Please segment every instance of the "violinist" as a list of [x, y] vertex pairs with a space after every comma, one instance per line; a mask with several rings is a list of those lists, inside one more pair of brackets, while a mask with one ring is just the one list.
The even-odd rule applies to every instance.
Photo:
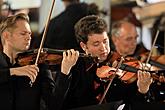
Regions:
[[[139, 52], [140, 48], [138, 50], [137, 47], [137, 38], [138, 36], [135, 25], [127, 21], [122, 20], [115, 22], [112, 26], [112, 34], [111, 38], [113, 43], [115, 47], [115, 51], [121, 56], [131, 56], [135, 58], [135, 57], [140, 55], [144, 53], [146, 54], [147, 52], [147, 50]], [[152, 89], [152, 95], [153, 95], [155, 99], [153, 100], [158, 101], [165, 100], [164, 92], [165, 94], [164, 83], [163, 85], [165, 78], [162, 76], [160, 76], [157, 81], [156, 79], [152, 85], [151, 85], [150, 89]], [[146, 56], [142, 56], [140, 60], [142, 61], [148, 56], [144, 55]], [[161, 62], [163, 62], [163, 59], [161, 59]], [[162, 82], [161, 84], [159, 83]], [[159, 58], [161, 58], [160, 56]], [[158, 86], [157, 84], [158, 82]]]
[[[138, 36], [137, 31], [135, 25], [128, 21], [124, 20], [119, 20], [121, 21], [114, 22], [112, 25], [112, 29], [111, 34], [112, 34], [111, 38], [112, 42], [114, 45], [115, 50], [121, 55], [131, 55], [142, 54], [142, 52], [146, 52], [148, 51], [144, 48], [144, 47], [140, 45], [141, 47], [141, 48], [135, 51], [135, 50], [137, 47], [137, 40]], [[139, 53], [136, 52], [140, 50], [144, 50], [143, 51]]]
[[[0, 27], [0, 33], [3, 49], [3, 50], [0, 54], [0, 109], [7, 110], [40, 110], [40, 105], [41, 97], [45, 102], [47, 105], [48, 103], [47, 107], [51, 110], [51, 106], [52, 107], [56, 106], [56, 109], [58, 110], [65, 94], [68, 88], [70, 77], [70, 70], [71, 68], [75, 63], [78, 57], [78, 52], [77, 52], [73, 50], [67, 50], [69, 51], [63, 53], [63, 58], [62, 62], [61, 69], [59, 80], [58, 83], [55, 83], [51, 75], [52, 75], [45, 64], [35, 64], [31, 65], [21, 66], [17, 63], [16, 58], [17, 56], [18, 58], [18, 53], [21, 53], [29, 49], [30, 44], [31, 40], [31, 34], [32, 34], [29, 23], [29, 17], [25, 14], [22, 13], [8, 17], [1, 22]], [[51, 102], [51, 98], [53, 98], [57, 100], [58, 101]], [[30, 83], [31, 81], [32, 85]]]
[[[107, 29], [107, 25], [106, 23], [101, 17], [93, 15], [92, 15], [81, 18], [77, 23], [76, 22], [75, 29], [76, 37], [79, 44], [86, 54], [90, 54], [94, 57], [98, 57], [99, 63], [95, 63], [91, 66], [88, 65], [88, 62], [86, 62], [82, 59], [78, 60], [75, 66], [76, 67], [72, 69], [73, 74], [72, 75], [72, 80], [69, 91], [63, 106], [65, 109], [72, 108], [81, 107], [90, 105], [99, 104], [100, 99], [104, 91], [105, 87], [107, 84], [107, 82], [102, 81], [96, 74], [97, 67], [103, 64], [108, 61], [108, 57], [110, 54], [110, 47], [108, 33]], [[138, 80], [136, 84], [132, 86], [125, 86], [117, 77], [114, 81], [108, 92], [108, 95], [106, 95], [104, 102], [111, 102], [115, 101], [124, 100], [124, 104], [129, 103], [137, 101], [145, 102], [150, 98], [147, 93], [149, 92], [149, 87], [152, 81], [152, 80], [149, 73], [144, 71], [139, 71], [138, 74]], [[128, 110], [128, 107], [124, 109]]]

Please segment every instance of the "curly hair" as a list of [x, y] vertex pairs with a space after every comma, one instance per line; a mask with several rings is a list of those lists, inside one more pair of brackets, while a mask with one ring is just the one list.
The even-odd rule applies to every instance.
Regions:
[[74, 29], [75, 27], [75, 33], [77, 41], [80, 42], [86, 43], [88, 40], [88, 35], [95, 34], [100, 34], [104, 32], [105, 31], [107, 31], [107, 25], [105, 21], [106, 20], [104, 20], [98, 16], [96, 15], [88, 15], [90, 16], [86, 16], [81, 19], [76, 23]]

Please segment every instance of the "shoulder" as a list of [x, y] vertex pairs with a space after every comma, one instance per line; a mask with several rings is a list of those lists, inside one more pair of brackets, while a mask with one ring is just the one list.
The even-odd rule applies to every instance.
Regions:
[[3, 65], [3, 66], [7, 66], [8, 64], [7, 63], [7, 59], [6, 61], [7, 57], [6, 59], [7, 56], [2, 52], [0, 52], [0, 66]]

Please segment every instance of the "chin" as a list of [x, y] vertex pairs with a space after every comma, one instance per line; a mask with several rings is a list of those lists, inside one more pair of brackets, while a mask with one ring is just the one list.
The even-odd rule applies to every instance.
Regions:
[[20, 49], [23, 51], [26, 51], [30, 48], [22, 48], [24, 49]]
[[103, 57], [99, 59], [99, 62], [102, 62], [106, 60], [107, 58], [104, 57], [103, 59]]
[[128, 55], [133, 55], [135, 53], [133, 52], [129, 52]]
[[25, 50], [28, 50], [30, 47], [31, 46], [27, 46], [26, 45]]

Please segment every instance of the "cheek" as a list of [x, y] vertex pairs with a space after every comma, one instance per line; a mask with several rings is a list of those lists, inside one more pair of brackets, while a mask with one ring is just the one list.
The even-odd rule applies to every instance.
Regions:
[[132, 45], [128, 44], [124, 44], [123, 48], [124, 46], [124, 48], [128, 48]]
[[96, 48], [90, 48], [88, 49], [90, 53], [94, 53], [97, 52], [98, 49]]
[[109, 53], [110, 51], [110, 47], [109, 43], [106, 47], [107, 52]]
[[93, 55], [97, 55], [97, 53], [99, 50], [99, 48], [93, 47], [89, 48], [88, 49], [88, 53], [92, 54]]
[[121, 42], [121, 46], [126, 49], [130, 47], [131, 45], [132, 44], [128, 42], [124, 42], [124, 40], [122, 44]]
[[19, 43], [16, 39], [15, 41], [15, 38], [12, 38], [8, 40], [9, 44], [13, 45]]
[[125, 48], [125, 45], [122, 43], [118, 43], [117, 45], [116, 43], [116, 48], [120, 49]]

